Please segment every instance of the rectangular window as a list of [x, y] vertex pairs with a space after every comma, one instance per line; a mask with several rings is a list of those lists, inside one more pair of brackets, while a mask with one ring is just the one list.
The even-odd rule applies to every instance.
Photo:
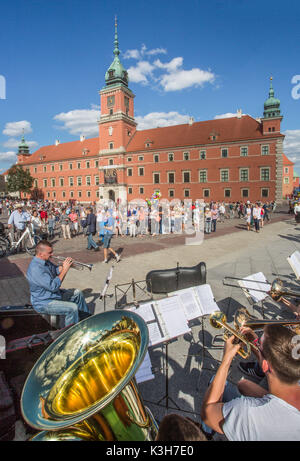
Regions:
[[190, 190], [189, 189], [185, 189], [184, 192], [184, 197], [186, 198], [190, 197]]
[[160, 182], [160, 173], [154, 173], [153, 176], [153, 183], [155, 184], [159, 184]]
[[87, 191], [87, 197], [90, 198], [91, 196], [91, 192], [89, 191]]
[[269, 181], [270, 179], [270, 168], [261, 168], [260, 173], [261, 179], [260, 177], [261, 181]]
[[46, 172], [47, 171], [47, 167], [45, 166], [43, 166], [43, 172]]
[[185, 183], [189, 183], [190, 181], [190, 173], [188, 170], [187, 172], [183, 172], [183, 182]]
[[109, 159], [109, 165], [113, 165], [114, 164], [114, 160], [113, 159]]
[[228, 182], [229, 180], [229, 170], [225, 169], [227, 170], [220, 170], [220, 181], [223, 182]]
[[82, 177], [77, 177], [77, 186], [82, 186]]
[[284, 177], [284, 184], [289, 184], [289, 177]]
[[47, 188], [47, 179], [45, 179], [44, 178], [43, 183], [44, 188]]
[[228, 149], [226, 148], [222, 148], [221, 151], [221, 157], [223, 158], [227, 158], [228, 156]]
[[138, 170], [138, 175], [140, 176], [144, 176], [144, 168], [143, 167], [139, 167]]
[[183, 155], [183, 160], [189, 160], [190, 159], [190, 155], [189, 152], [184, 152]]
[[97, 190], [96, 193], [96, 197], [99, 198], [100, 194], [99, 195], [99, 190]]
[[241, 194], [242, 192], [242, 197], [244, 198], [248, 198], [249, 196], [249, 189], [242, 189]]
[[132, 160], [132, 157], [128, 157], [127, 160], [129, 162], [133, 161]]
[[47, 196], [49, 199], [50, 196], [50, 192], [47, 192]]
[[74, 181], [73, 177], [69, 177], [69, 186], [73, 186], [74, 185]]
[[207, 170], [200, 170], [199, 173], [199, 182], [207, 182]]
[[224, 189], [224, 197], [226, 198], [230, 198], [231, 196], [231, 189]]
[[72, 170], [73, 168], [73, 164], [71, 163], [69, 163], [69, 169]]
[[64, 186], [64, 178], [60, 178], [59, 180], [60, 186]]
[[89, 169], [90, 167], [90, 162], [88, 161], [86, 161], [86, 168]]
[[204, 189], [203, 192], [203, 196], [204, 198], [208, 198], [210, 195], [210, 189]]
[[168, 193], [169, 197], [173, 198], [175, 194], [174, 189], [169, 189]]
[[37, 188], [38, 186], [38, 181], [36, 178], [34, 181], [34, 187]]
[[86, 176], [86, 185], [89, 186], [91, 185], [91, 177], [90, 176]]
[[205, 150], [201, 150], [200, 153], [200, 159], [202, 160], [206, 159], [206, 151]]
[[81, 163], [79, 161], [77, 164], [77, 168], [80, 169], [81, 167]]
[[261, 155], [268, 155], [269, 153], [269, 145], [262, 145], [261, 148]]
[[51, 171], [54, 172], [54, 165], [51, 165]]
[[53, 192], [53, 198], [57, 197], [56, 196], [56, 192]]
[[240, 169], [240, 181], [248, 181], [249, 179], [249, 170], [247, 169]]
[[99, 166], [99, 162], [97, 159], [95, 162], [95, 168], [98, 168]]
[[132, 176], [132, 168], [127, 168], [127, 176]]
[[159, 162], [159, 155], [157, 154], [155, 155], [154, 156], [154, 162], [157, 163]]
[[54, 187], [55, 187], [55, 180], [53, 177], [51, 180], [51, 186]]
[[109, 148], [111, 151], [114, 147], [114, 144], [113, 143], [109, 143]]
[[64, 190], [62, 193], [62, 197], [65, 198], [66, 196], [66, 192]]
[[263, 198], [267, 198], [269, 195], [269, 189], [267, 188], [263, 188], [261, 191], [261, 195]]
[[73, 198], [74, 196], [74, 192], [72, 191], [70, 191], [70, 197]]
[[169, 153], [168, 156], [169, 163], [170, 162], [174, 161], [174, 153]]
[[144, 157], [143, 156], [139, 156], [138, 159], [139, 161], [143, 161], [144, 159]]
[[289, 173], [289, 167], [285, 167], [284, 169], [284, 173], [287, 174]]
[[95, 176], [95, 184], [97, 187], [100, 183], [99, 178], [99, 176]]
[[62, 171], [63, 169], [63, 165], [61, 163], [59, 166], [59, 170]]
[[34, 167], [34, 173], [37, 173], [37, 167]]
[[130, 186], [128, 189], [128, 194], [132, 194], [132, 189]]
[[173, 172], [168, 172], [168, 183], [173, 184], [175, 183], [175, 173]]
[[80, 191], [78, 191], [78, 197], [81, 198], [82, 196], [82, 192]]
[[139, 193], [142, 194], [144, 194], [144, 188], [142, 187], [139, 188]]
[[244, 157], [247, 156], [248, 156], [248, 147], [246, 146], [242, 146], [240, 149], [240, 155]]

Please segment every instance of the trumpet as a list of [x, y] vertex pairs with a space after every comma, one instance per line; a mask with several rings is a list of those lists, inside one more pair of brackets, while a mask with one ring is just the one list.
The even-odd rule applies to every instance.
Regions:
[[[71, 267], [77, 270], [84, 270], [82, 269], [87, 268], [91, 271], [93, 267], [93, 264], [88, 264], [73, 260]], [[54, 259], [58, 261], [59, 263], [63, 263], [67, 258], [66, 257], [56, 256], [51, 256], [51, 259]]]

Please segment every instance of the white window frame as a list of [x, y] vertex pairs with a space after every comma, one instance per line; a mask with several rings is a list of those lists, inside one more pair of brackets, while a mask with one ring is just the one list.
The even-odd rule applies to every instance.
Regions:
[[[261, 145], [261, 155], [269, 155], [270, 153], [270, 148], [269, 144], [265, 144], [267, 145]], [[267, 147], [268, 152], [266, 153], [263, 152], [265, 147]]]
[[[169, 171], [168, 173], [167, 171], [168, 184], [175, 184], [176, 180], [176, 175], [175, 171]], [[170, 174], [174, 175], [174, 181], [172, 182], [170, 182], [170, 176], [169, 176]]]
[[[228, 158], [229, 156], [229, 149], [226, 147], [221, 147], [221, 158]], [[225, 156], [223, 156], [223, 149], [225, 152], [225, 150], [227, 151], [227, 155]]]
[[[249, 156], [248, 155], [248, 146], [241, 146], [240, 149], [240, 156], [243, 157]], [[246, 153], [243, 154], [242, 151], [244, 149], [246, 149]]]
[[82, 176], [78, 177], [77, 178], [77, 186], [81, 187], [82, 185]]
[[[186, 170], [182, 171], [182, 183], [185, 184], [190, 184], [191, 182], [191, 171], [189, 170]], [[188, 173], [189, 175], [189, 181], [184, 181], [184, 177], [185, 173]]]
[[[230, 180], [230, 174], [229, 169], [220, 169], [220, 182], [229, 182]], [[223, 172], [227, 172], [228, 174], [228, 178], [226, 180], [222, 179], [222, 174]]]
[[[249, 168], [240, 168], [239, 171], [239, 178], [240, 182], [248, 182], [249, 180]], [[242, 179], [242, 171], [247, 171], [247, 179]]]
[[[270, 167], [260, 167], [260, 181], [270, 181], [271, 178], [271, 174]], [[262, 176], [262, 171], [264, 170], [268, 170], [269, 174], [268, 172], [268, 179], [263, 179]]]
[[[241, 188], [241, 197], [244, 198], [249, 198], [250, 194], [249, 188]], [[243, 191], [248, 191], [248, 192], [247, 196], [245, 196], [243, 195]]]
[[[160, 176], [160, 172], [153, 172], [153, 184], [160, 184], [160, 181], [161, 177]], [[159, 175], [159, 182], [157, 182], [159, 183], [155, 182], [155, 175]]]
[[91, 186], [91, 176], [86, 176], [85, 180], [86, 184], [86, 186]]
[[[133, 168], [127, 168], [127, 177], [132, 177], [133, 175]], [[131, 171], [131, 174], [129, 174], [129, 171]]]
[[[200, 169], [199, 172], [199, 183], [207, 183], [208, 179], [207, 178], [207, 169]], [[203, 180], [201, 180], [201, 174], [204, 173], [205, 173], [205, 179]]]
[[[144, 167], [138, 167], [138, 176], [144, 176], [145, 174], [145, 172]], [[143, 171], [142, 175], [140, 171], [141, 170]]]

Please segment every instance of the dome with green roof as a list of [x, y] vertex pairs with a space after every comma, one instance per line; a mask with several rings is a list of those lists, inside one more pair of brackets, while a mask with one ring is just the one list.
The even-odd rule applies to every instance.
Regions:
[[18, 154], [30, 154], [29, 147], [26, 143], [24, 135], [24, 130], [22, 135], [21, 142], [18, 147]]
[[117, 21], [115, 21], [115, 36], [114, 45], [115, 47], [113, 52], [115, 56], [114, 60], [107, 71], [105, 75], [106, 86], [111, 85], [121, 83], [128, 86], [128, 74], [126, 70], [123, 66], [119, 58], [120, 52], [118, 42], [117, 25]]
[[280, 100], [274, 97], [274, 91], [272, 83], [272, 76], [270, 80], [271, 80], [269, 94], [269, 98], [265, 101], [264, 106], [264, 118], [268, 118], [281, 116], [280, 109]]

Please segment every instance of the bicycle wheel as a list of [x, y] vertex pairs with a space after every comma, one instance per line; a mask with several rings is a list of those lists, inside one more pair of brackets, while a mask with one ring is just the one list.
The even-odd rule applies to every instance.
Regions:
[[40, 241], [41, 241], [41, 237], [36, 235], [34, 237], [32, 236], [27, 236], [25, 240], [24, 245], [26, 252], [32, 256], [36, 255], [35, 254], [35, 248]]
[[4, 257], [7, 253], [8, 249], [8, 243], [6, 239], [1, 237], [0, 238], [0, 257]]

